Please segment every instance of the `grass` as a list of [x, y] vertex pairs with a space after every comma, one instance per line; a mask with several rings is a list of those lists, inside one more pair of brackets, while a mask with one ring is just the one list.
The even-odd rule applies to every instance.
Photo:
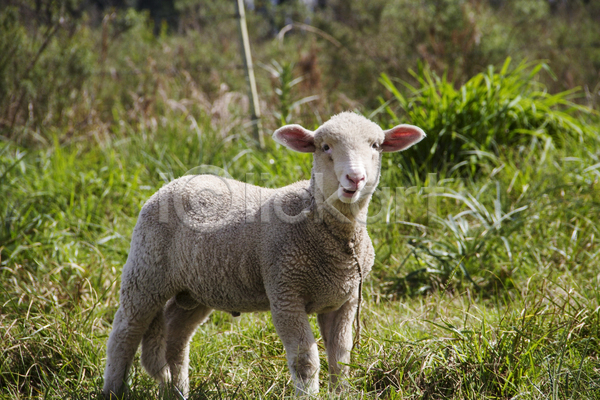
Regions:
[[[429, 132], [434, 140], [429, 148], [420, 148], [412, 150], [411, 158], [417, 158], [421, 161], [419, 170], [462, 169], [469, 174], [477, 170], [477, 164], [481, 159], [485, 165], [506, 147], [529, 143], [534, 136], [560, 146], [567, 135], [582, 140], [590, 135], [586, 124], [580, 120], [594, 111], [576, 104], [574, 100], [581, 95], [578, 89], [570, 90], [554, 94], [548, 93], [546, 86], [538, 81], [540, 72], [545, 70], [553, 78], [553, 73], [545, 63], [521, 63], [514, 68], [510, 67], [511, 59], [507, 58], [498, 72], [490, 65], [486, 72], [479, 73], [456, 89], [454, 82], [448, 81], [446, 76], [439, 77], [425, 66], [420, 65], [418, 71], [411, 73], [419, 85], [415, 87], [406, 82], [401, 82], [410, 92], [406, 98], [387, 75], [382, 74], [380, 81], [398, 103], [405, 118]], [[399, 123], [400, 119], [390, 106], [391, 101], [385, 102], [381, 106], [391, 118], [389, 124], [394, 125]]]
[[[600, 213], [598, 142], [580, 146], [576, 139], [567, 139], [560, 149], [540, 141], [500, 156], [501, 164], [484, 180], [440, 175], [435, 189], [428, 196], [426, 180], [405, 189], [404, 208], [389, 206], [393, 223], [396, 208], [411, 225], [377, 222], [369, 227], [378, 253], [375, 268], [365, 287], [364, 328], [361, 347], [354, 353], [350, 383], [353, 398], [600, 398], [598, 352], [599, 300], [597, 266], [600, 253], [596, 215]], [[101, 386], [105, 343], [118, 302], [119, 271], [127, 255], [129, 237], [141, 204], [165, 182], [200, 164], [217, 165], [243, 181], [249, 171], [256, 183], [277, 186], [308, 177], [311, 157], [285, 151], [270, 141], [264, 151], [236, 136], [223, 138], [218, 130], [200, 116], [195, 123], [203, 127], [201, 137], [191, 129], [180, 131], [190, 121], [173, 117], [173, 122], [135, 136], [127, 124], [109, 138], [61, 145], [57, 140], [49, 149], [23, 150], [9, 142], [2, 144], [2, 246], [2, 291], [0, 379], [6, 398], [69, 397], [95, 398]], [[193, 398], [284, 398], [292, 394], [283, 349], [267, 314], [247, 314], [235, 320], [217, 311], [195, 336], [191, 357]], [[132, 378], [133, 398], [155, 397], [158, 389], [136, 362]], [[393, 167], [385, 160], [381, 187], [393, 186]], [[322, 354], [321, 382], [326, 382], [326, 363]]]

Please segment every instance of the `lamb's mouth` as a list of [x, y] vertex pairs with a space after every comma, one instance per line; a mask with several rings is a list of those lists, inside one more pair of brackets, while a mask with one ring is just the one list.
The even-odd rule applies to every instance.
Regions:
[[341, 186], [340, 186], [337, 193], [339, 200], [340, 200], [345, 203], [352, 203], [356, 201], [357, 201], [360, 196], [360, 190], [356, 189], [356, 190], [347, 189]]
[[350, 190], [343, 188], [342, 189], [344, 197], [352, 198], [356, 192], [356, 190]]

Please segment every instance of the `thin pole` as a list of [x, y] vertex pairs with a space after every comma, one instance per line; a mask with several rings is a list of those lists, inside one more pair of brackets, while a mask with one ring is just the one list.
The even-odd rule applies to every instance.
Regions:
[[242, 56], [249, 86], [250, 96], [250, 109], [254, 136], [259, 142], [261, 148], [264, 148], [265, 143], [262, 133], [262, 128], [260, 120], [261, 115], [260, 108], [256, 86], [248, 33], [246, 22], [244, 0], [236, 0], [237, 16], [239, 23], [239, 27], [242, 45]]

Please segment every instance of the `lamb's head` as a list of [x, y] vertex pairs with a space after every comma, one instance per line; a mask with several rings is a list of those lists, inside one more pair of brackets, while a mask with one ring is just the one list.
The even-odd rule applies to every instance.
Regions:
[[379, 181], [382, 152], [394, 152], [404, 150], [423, 139], [426, 135], [420, 128], [410, 125], [399, 125], [384, 132], [377, 124], [353, 112], [344, 112], [333, 117], [315, 131], [308, 130], [299, 125], [287, 125], [275, 131], [273, 138], [278, 142], [295, 151], [314, 153], [313, 175], [322, 174], [322, 191], [325, 198], [331, 204], [338, 202], [347, 204], [363, 202], [367, 204]]

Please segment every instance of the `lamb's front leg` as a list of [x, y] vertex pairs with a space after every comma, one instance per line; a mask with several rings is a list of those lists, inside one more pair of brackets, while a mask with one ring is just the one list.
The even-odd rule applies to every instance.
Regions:
[[355, 317], [357, 306], [357, 297], [349, 300], [341, 306], [338, 310], [324, 314], [319, 314], [317, 318], [326, 349], [328, 360], [330, 380], [331, 389], [338, 388], [346, 383], [343, 380], [348, 374], [350, 359], [350, 354], [352, 347], [352, 327]]
[[298, 307], [279, 309], [276, 307], [272, 307], [272, 314], [273, 322], [279, 336], [284, 344], [289, 368], [296, 387], [296, 395], [300, 396], [317, 394], [319, 390], [318, 373], [319, 375], [319, 362], [318, 349], [309, 323], [308, 318], [303, 306], [299, 305]]

